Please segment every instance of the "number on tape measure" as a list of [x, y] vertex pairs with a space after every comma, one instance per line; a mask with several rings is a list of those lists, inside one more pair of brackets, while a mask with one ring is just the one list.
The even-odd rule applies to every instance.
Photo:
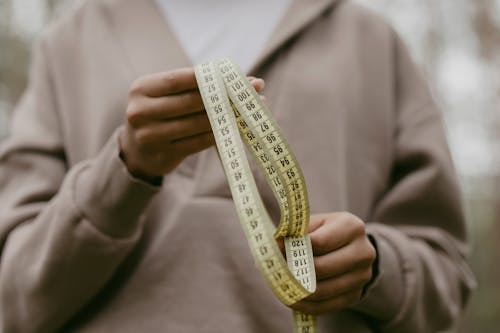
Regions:
[[[290, 305], [310, 295], [316, 289], [316, 282], [311, 243], [307, 233], [310, 212], [304, 178], [298, 163], [276, 122], [256, 92], [236, 65], [230, 61], [225, 60], [218, 62], [210, 62], [195, 67], [196, 78], [215, 138], [218, 151], [229, 184], [240, 222], [245, 233], [250, 249], [259, 269], [274, 293], [284, 304]], [[250, 151], [266, 178], [280, 207], [281, 215], [278, 229], [274, 226], [265, 208], [258, 191], [246, 157], [243, 142], [249, 147]], [[313, 333], [317, 331], [315, 317], [294, 311], [294, 332], [303, 333]], [[274, 237], [280, 237], [284, 239], [287, 261], [284, 260]]]

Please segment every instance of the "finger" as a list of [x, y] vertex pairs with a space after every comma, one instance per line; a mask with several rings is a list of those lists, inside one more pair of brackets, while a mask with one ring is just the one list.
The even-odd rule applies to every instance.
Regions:
[[345, 293], [336, 297], [324, 301], [318, 302], [314, 302], [303, 300], [294, 304], [290, 306], [294, 310], [309, 314], [318, 315], [329, 312], [342, 309], [355, 304], [359, 302], [361, 298], [362, 294], [362, 290], [360, 289]]
[[310, 216], [309, 227], [309, 233], [311, 233], [320, 227], [325, 223], [326, 219], [329, 214], [314, 214]]
[[286, 255], [286, 251], [283, 238], [277, 238], [276, 241], [281, 252], [285, 257]]
[[[368, 245], [363, 238], [361, 238], [337, 250], [321, 256], [314, 257], [314, 261], [316, 276], [318, 281], [327, 279], [347, 273], [354, 270], [369, 267], [371, 267], [375, 257], [374, 251], [371, 245]], [[366, 242], [370, 242], [367, 239]]]
[[179, 68], [171, 71], [156, 73], [141, 77], [134, 82], [131, 89], [130, 94], [137, 94], [152, 97], [159, 97], [179, 93], [184, 91], [196, 89], [197, 87], [197, 83], [194, 70], [193, 68]]
[[265, 86], [265, 82], [263, 79], [257, 78], [253, 78], [252, 76], [251, 80], [249, 77], [249, 80], [252, 85], [257, 92], [261, 92], [264, 88]]
[[140, 145], [154, 150], [173, 142], [207, 132], [211, 129], [208, 117], [205, 113], [201, 113], [195, 115], [179, 118], [173, 120], [156, 122], [140, 128], [136, 130], [136, 140]]
[[204, 108], [203, 102], [200, 93], [197, 91], [191, 91], [174, 95], [152, 98], [142, 96], [134, 99], [129, 106], [127, 112], [127, 118], [130, 124], [134, 127], [138, 127], [150, 122], [171, 119], [202, 112]]
[[215, 138], [212, 132], [209, 131], [204, 133], [191, 137], [180, 140], [175, 142], [172, 147], [180, 154], [184, 155], [188, 155], [193, 154], [208, 148], [215, 144]]
[[372, 275], [372, 271], [371, 267], [360, 269], [358, 269], [339, 276], [318, 282], [316, 290], [312, 295], [308, 296], [305, 300], [315, 302], [322, 301], [339, 296], [348, 292], [359, 289], [363, 289], [366, 284], [371, 280]]
[[172, 130], [171, 134], [172, 142], [188, 139], [191, 137], [209, 132], [213, 132], [212, 131], [208, 117], [207, 113], [203, 113], [168, 121], [175, 124], [175, 129]]
[[353, 215], [346, 213], [339, 213], [337, 214], [329, 214], [325, 217], [321, 217], [322, 221], [316, 223], [320, 224], [310, 235], [314, 255], [317, 256], [325, 254], [336, 250], [344, 246], [357, 237], [365, 234], [365, 226], [363, 222]]
[[[204, 104], [198, 89], [193, 90], [166, 96], [152, 97], [144, 95], [139, 95], [134, 98], [127, 111], [128, 120], [132, 126], [136, 127], [140, 126], [149, 121], [161, 120], [174, 118], [204, 111]], [[258, 91], [262, 90], [265, 84], [263, 79], [253, 78], [251, 82], [255, 89]]]

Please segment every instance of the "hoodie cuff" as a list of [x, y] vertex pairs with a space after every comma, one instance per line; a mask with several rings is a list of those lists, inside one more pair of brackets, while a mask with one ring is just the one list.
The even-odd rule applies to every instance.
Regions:
[[377, 248], [377, 256], [378, 266], [376, 267], [377, 275], [364, 292], [363, 296], [360, 302], [350, 308], [355, 311], [362, 313], [376, 320], [381, 323], [387, 323], [393, 320], [399, 312], [399, 309], [404, 300], [405, 288], [404, 265], [397, 251], [381, 230], [380, 231], [377, 224], [367, 224], [367, 232]]
[[161, 186], [155, 186], [131, 176], [120, 157], [119, 136], [120, 128], [114, 132], [110, 139], [95, 158], [81, 166], [74, 179], [73, 186], [73, 199], [80, 212], [100, 231], [114, 238], [126, 238], [136, 233], [141, 226], [141, 216], [155, 194], [160, 190]]

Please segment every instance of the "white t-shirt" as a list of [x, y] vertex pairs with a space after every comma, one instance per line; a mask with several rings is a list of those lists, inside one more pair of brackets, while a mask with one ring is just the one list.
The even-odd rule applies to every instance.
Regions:
[[249, 71], [285, 13], [292, 0], [204, 0], [156, 0], [165, 17], [193, 64], [198, 64], [206, 61], [226, 58], [230, 58], [238, 63], [244, 72]]

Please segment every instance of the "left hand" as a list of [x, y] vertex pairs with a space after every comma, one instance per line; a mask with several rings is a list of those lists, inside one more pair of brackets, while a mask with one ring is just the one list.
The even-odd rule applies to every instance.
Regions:
[[376, 259], [376, 251], [366, 234], [364, 222], [352, 214], [344, 212], [312, 215], [310, 221], [310, 234], [314, 256], [317, 284], [317, 289], [313, 294], [303, 300], [296, 303], [291, 306], [294, 310], [316, 315], [337, 310], [353, 305], [358, 302], [361, 298], [364, 287], [371, 281], [373, 273], [372, 266]]

